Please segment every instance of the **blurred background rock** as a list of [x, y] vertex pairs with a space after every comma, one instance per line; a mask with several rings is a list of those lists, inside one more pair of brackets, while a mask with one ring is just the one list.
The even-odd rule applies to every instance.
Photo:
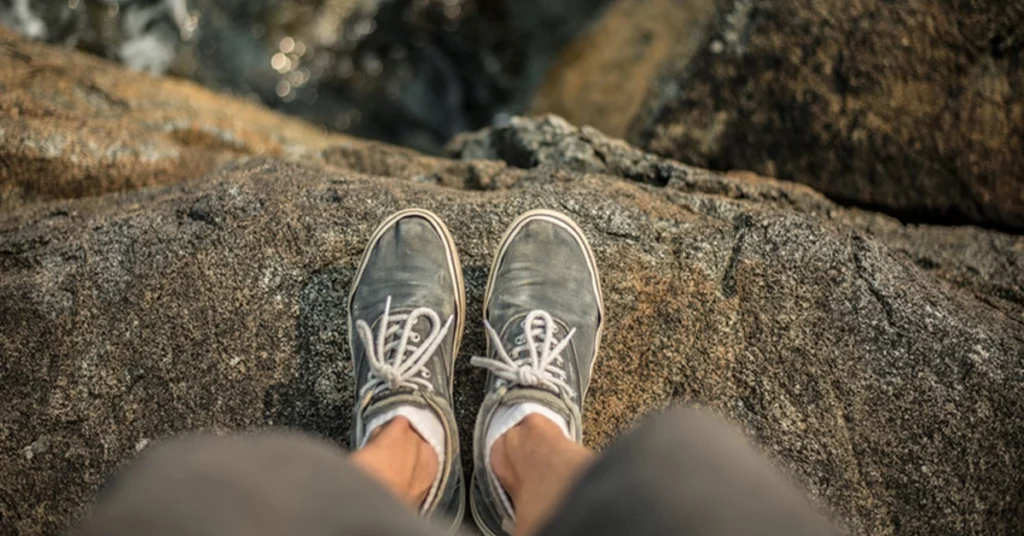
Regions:
[[971, 224], [1020, 233], [1024, 225], [1024, 0], [930, 0], [912, 3], [883, 0], [355, 0], [0, 0], [0, 22], [32, 38], [71, 45], [148, 72], [181, 76], [220, 91], [242, 96], [330, 129], [438, 154], [456, 133], [504, 124], [511, 115], [554, 113], [660, 155], [717, 170], [739, 169], [807, 184], [841, 204], [883, 212], [908, 223]]
[[0, 0], [0, 22], [31, 38], [73, 46], [156, 75], [169, 74], [191, 79], [215, 89], [248, 98], [331, 129], [437, 153], [455, 133], [487, 126], [526, 108], [555, 54], [595, 16], [609, 0], [572, 0], [556, 2], [533, 0], [303, 0], [282, 2], [263, 0]]

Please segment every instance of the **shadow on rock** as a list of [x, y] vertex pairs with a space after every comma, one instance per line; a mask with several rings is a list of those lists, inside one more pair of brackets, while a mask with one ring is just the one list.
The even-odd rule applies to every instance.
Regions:
[[321, 435], [346, 446], [351, 422], [352, 393], [350, 387], [353, 375], [347, 340], [347, 326], [346, 309], [347, 293], [354, 270], [331, 268], [314, 272], [301, 291], [296, 332], [296, 345], [299, 356], [299, 365], [290, 381], [271, 386], [266, 392], [264, 402], [264, 417], [266, 425], [290, 427]]

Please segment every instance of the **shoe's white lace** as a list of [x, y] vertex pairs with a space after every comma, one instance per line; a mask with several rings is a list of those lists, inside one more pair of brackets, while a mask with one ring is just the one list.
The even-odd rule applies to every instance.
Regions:
[[[357, 320], [355, 326], [364, 347], [368, 363], [371, 369], [367, 383], [360, 389], [359, 396], [363, 397], [368, 393], [375, 394], [384, 388], [397, 389], [401, 387], [421, 388], [432, 392], [434, 388], [429, 379], [430, 371], [425, 367], [453, 324], [454, 314], [442, 325], [438, 313], [427, 307], [417, 308], [408, 313], [391, 314], [391, 297], [388, 296], [375, 338], [370, 325], [365, 320]], [[423, 316], [430, 321], [430, 332], [423, 338], [412, 329]]]
[[498, 358], [476, 357], [471, 358], [471, 364], [488, 370], [500, 379], [510, 384], [544, 389], [572, 400], [576, 395], [574, 389], [567, 383], [566, 372], [562, 367], [564, 360], [560, 354], [569, 344], [575, 328], [571, 329], [561, 340], [555, 339], [559, 329], [549, 313], [542, 310], [533, 310], [527, 314], [522, 324], [523, 333], [515, 338], [510, 353], [505, 348], [497, 331], [485, 320], [485, 326]]

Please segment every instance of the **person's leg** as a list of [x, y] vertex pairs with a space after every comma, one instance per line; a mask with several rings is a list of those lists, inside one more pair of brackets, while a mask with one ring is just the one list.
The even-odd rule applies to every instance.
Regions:
[[[349, 337], [355, 381], [355, 408], [350, 444], [358, 451], [352, 456], [357, 466], [374, 475], [406, 503], [417, 508], [422, 515], [445, 522], [453, 530], [459, 526], [466, 505], [452, 392], [454, 362], [461, 340], [465, 311], [464, 286], [455, 245], [443, 222], [435, 215], [422, 209], [408, 209], [391, 215], [375, 230], [364, 253], [352, 285], [348, 303]], [[395, 462], [396, 455], [405, 462]]]
[[587, 448], [568, 439], [559, 427], [548, 419], [532, 413], [496, 440], [491, 451], [491, 462], [493, 470], [503, 488], [508, 492], [516, 512], [515, 535], [532, 535], [553, 513], [573, 484], [594, 459], [595, 454]]
[[[399, 502], [375, 478], [379, 475], [397, 476], [398, 469], [373, 468], [360, 471], [340, 449], [322, 440], [293, 433], [275, 432], [249, 436], [198, 436], [174, 440], [147, 450], [112, 481], [92, 513], [76, 533], [80, 536], [273, 536], [303, 536], [436, 534], [413, 509]], [[391, 450], [396, 467], [415, 467], [412, 450], [398, 447]], [[377, 436], [384, 440], [391, 438], [391, 425]], [[386, 443], [365, 448], [371, 455]], [[408, 475], [395, 481], [415, 482]], [[394, 425], [396, 436], [400, 426]]]
[[485, 327], [489, 337], [488, 356], [472, 358], [472, 364], [488, 369], [485, 395], [477, 419], [474, 437], [474, 477], [469, 500], [477, 525], [485, 535], [530, 534], [542, 522], [592, 455], [582, 444], [582, 410], [600, 342], [604, 314], [596, 262], [582, 230], [566, 215], [541, 209], [524, 214], [511, 225], [496, 254], [484, 296]]
[[424, 501], [438, 471], [438, 461], [433, 447], [416, 432], [407, 418], [397, 417], [375, 430], [365, 446], [351, 455], [350, 459], [353, 464], [387, 489], [398, 498], [411, 507], [418, 508]]
[[[784, 477], [734, 429], [704, 413], [693, 409], [676, 409], [649, 419], [602, 454], [576, 479], [565, 496], [548, 499], [547, 508], [557, 503], [556, 512], [539, 530], [540, 535], [595, 535], [642, 534], [654, 536], [684, 534], [695, 536], [756, 535], [778, 535], [797, 536], [835, 534], [835, 529], [811, 507], [806, 496]], [[520, 494], [545, 495], [545, 490], [534, 486], [520, 490]], [[522, 482], [536, 481], [543, 468], [539, 463], [528, 470], [539, 474]]]

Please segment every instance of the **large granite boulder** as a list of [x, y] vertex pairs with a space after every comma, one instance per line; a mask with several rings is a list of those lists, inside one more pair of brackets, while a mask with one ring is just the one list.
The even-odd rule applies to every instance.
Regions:
[[999, 0], [909, 2], [824, 0], [779, 0], [765, 3], [746, 0], [617, 0], [591, 32], [563, 51], [534, 103], [534, 111], [559, 113], [577, 124], [590, 124], [659, 154], [715, 169], [744, 169], [809, 184], [839, 202], [889, 212], [908, 222], [967, 222], [1020, 231], [1024, 226], [1024, 49], [1019, 31], [1024, 22], [1024, 3]]
[[[747, 174], [720, 174], [653, 156], [613, 139], [548, 116], [465, 137], [450, 147], [457, 160], [422, 157], [400, 149], [327, 138], [303, 147], [305, 158], [242, 155], [222, 160], [211, 173], [155, 181], [155, 186], [77, 199], [54, 196], [11, 205], [0, 214], [0, 431], [0, 534], [58, 534], [83, 516], [106, 477], [147, 446], [184, 430], [242, 430], [291, 425], [345, 443], [353, 391], [343, 302], [364, 243], [380, 218], [402, 207], [422, 206], [440, 213], [452, 229], [463, 260], [472, 319], [478, 317], [490, 258], [505, 226], [524, 209], [549, 206], [574, 216], [591, 239], [601, 269], [609, 321], [585, 419], [587, 444], [601, 448], [650, 411], [675, 403], [700, 404], [734, 421], [854, 534], [1014, 533], [1021, 527], [1024, 383], [1024, 239], [969, 227], [906, 226], [879, 214], [841, 208], [809, 188]], [[29, 167], [26, 145], [51, 116], [20, 116], [24, 136], [4, 139], [4, 164], [24, 170], [23, 184], [52, 179], [48, 173], [90, 155], [91, 124], [107, 120], [83, 110], [81, 127], [58, 130], [76, 152], [55, 150], [46, 169]], [[484, 379], [465, 357], [485, 351], [480, 323], [469, 322], [456, 382], [458, 419], [467, 438]], [[226, 110], [238, 104], [179, 82], [138, 78], [139, 94], [178, 86]], [[82, 184], [102, 184], [120, 171], [96, 165]], [[250, 116], [249, 129], [272, 130], [274, 115]], [[163, 112], [187, 117], [193, 108], [168, 104]], [[113, 77], [121, 70], [98, 62], [94, 68]]]

